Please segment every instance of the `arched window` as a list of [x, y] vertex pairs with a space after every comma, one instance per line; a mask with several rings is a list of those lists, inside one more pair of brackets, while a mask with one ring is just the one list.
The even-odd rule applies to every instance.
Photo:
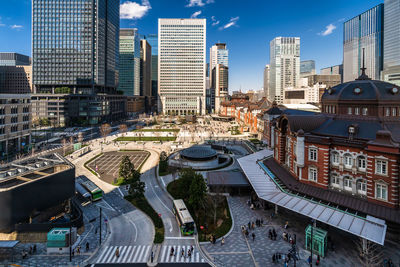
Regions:
[[331, 164], [332, 163], [334, 165], [339, 165], [339, 157], [340, 159], [339, 154], [338, 152], [332, 152]]
[[339, 188], [340, 187], [339, 176], [335, 173], [334, 172], [331, 176], [331, 186], [337, 188]]
[[361, 180], [358, 180], [356, 185], [357, 189], [357, 193], [361, 195], [366, 195], [367, 193], [367, 181], [363, 179], [359, 179]]
[[348, 191], [352, 191], [352, 178], [349, 177], [349, 176], [345, 176], [347, 177], [344, 177], [343, 181], [343, 185], [344, 189]]
[[346, 168], [352, 168], [353, 163], [353, 159], [351, 155], [349, 154], [345, 154], [344, 157], [344, 164]]
[[363, 171], [367, 170], [366, 169], [366, 160], [365, 156], [359, 156], [357, 159], [357, 166], [358, 170]]

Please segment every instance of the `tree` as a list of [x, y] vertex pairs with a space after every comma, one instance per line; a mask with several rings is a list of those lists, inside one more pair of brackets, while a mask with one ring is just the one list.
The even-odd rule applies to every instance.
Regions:
[[216, 185], [211, 188], [214, 190], [212, 190], [214, 194], [210, 197], [211, 211], [212, 209], [214, 220], [214, 225], [216, 225], [217, 221], [216, 221], [218, 210], [218, 209], [223, 202], [225, 201], [225, 197], [224, 194], [226, 186], [225, 187], [226, 182], [227, 182], [225, 177], [221, 176], [223, 177], [218, 178], [219, 184]]
[[166, 161], [167, 159], [167, 153], [164, 151], [163, 150], [160, 154], [160, 161]]
[[201, 206], [203, 206], [206, 195], [207, 189], [207, 187], [203, 177], [201, 174], [195, 173], [190, 186], [189, 191], [190, 196], [189, 197], [189, 204], [196, 210]]
[[134, 198], [142, 198], [144, 197], [145, 187], [145, 183], [141, 181], [140, 180], [140, 173], [137, 171], [135, 171], [132, 176], [130, 180], [131, 181], [130, 183], [129, 194]]
[[126, 135], [124, 134], [126, 133], [128, 129], [126, 124], [122, 124], [120, 125], [119, 126], [119, 130], [122, 135]]
[[111, 127], [110, 125], [106, 123], [107, 124], [102, 124], [100, 127], [100, 132], [101, 136], [104, 138], [104, 142], [106, 138], [110, 133], [111, 131]]
[[357, 251], [359, 252], [359, 255], [362, 266], [369, 267], [375, 267], [382, 266], [383, 262], [383, 253], [380, 247], [376, 244], [372, 242], [365, 239], [360, 238], [358, 242], [356, 242]]
[[133, 177], [135, 170], [133, 163], [130, 161], [129, 156], [124, 156], [121, 161], [119, 171], [119, 177], [123, 179], [124, 181], [128, 181], [129, 179]]

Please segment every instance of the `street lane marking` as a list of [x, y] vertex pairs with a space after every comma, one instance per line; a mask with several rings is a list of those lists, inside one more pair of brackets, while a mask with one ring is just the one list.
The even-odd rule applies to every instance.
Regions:
[[122, 260], [122, 262], [126, 262], [127, 258], [129, 257], [131, 249], [132, 249], [132, 246], [128, 246], [128, 247], [127, 251], [126, 251], [124, 256]]

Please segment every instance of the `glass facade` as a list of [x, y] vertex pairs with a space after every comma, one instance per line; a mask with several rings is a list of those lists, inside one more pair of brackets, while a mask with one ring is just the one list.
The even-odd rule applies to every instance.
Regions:
[[106, 87], [115, 89], [118, 83], [118, 69], [117, 71], [119, 53], [118, 49], [119, 27], [119, 0], [33, 0], [33, 23], [32, 27], [33, 63], [33, 82], [41, 93], [41, 88], [49, 88], [61, 86], [73, 87], [76, 93], [95, 93], [94, 87], [104, 88]]
[[158, 79], [158, 35], [156, 34], [150, 34], [146, 36], [146, 39], [150, 45], [152, 49], [151, 54], [152, 54], [151, 69], [152, 89], [152, 96], [157, 96], [158, 92], [158, 87], [157, 83]]
[[140, 39], [136, 27], [131, 29], [120, 29], [120, 44], [119, 42], [120, 49], [119, 76], [119, 85], [118, 90], [123, 92], [123, 94], [129, 96], [140, 95]]
[[379, 4], [365, 12], [345, 22], [344, 24], [343, 53], [343, 82], [353, 81], [361, 75], [362, 60], [362, 52], [365, 48], [365, 61], [366, 73], [371, 79], [380, 80], [380, 72], [383, 67], [383, 4]]
[[400, 10], [400, 0], [385, 0], [384, 3], [384, 60], [384, 69], [396, 66], [400, 66], [400, 22], [399, 18]]
[[300, 74], [303, 75], [311, 75], [315, 74], [315, 61], [313, 60], [305, 60], [300, 62]]

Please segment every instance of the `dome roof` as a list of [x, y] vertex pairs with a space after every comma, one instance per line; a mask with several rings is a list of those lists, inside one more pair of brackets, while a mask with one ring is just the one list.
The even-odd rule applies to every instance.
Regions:
[[217, 152], [209, 146], [204, 146], [196, 145], [191, 147], [190, 147], [181, 151], [180, 150], [180, 155], [185, 158], [191, 160], [207, 160], [213, 158], [217, 156]]
[[333, 87], [326, 90], [322, 97], [322, 102], [327, 101], [342, 101], [340, 100], [349, 101], [379, 101], [400, 102], [400, 86], [386, 82], [374, 80], [364, 79], [360, 79], [353, 81], [344, 83]]

